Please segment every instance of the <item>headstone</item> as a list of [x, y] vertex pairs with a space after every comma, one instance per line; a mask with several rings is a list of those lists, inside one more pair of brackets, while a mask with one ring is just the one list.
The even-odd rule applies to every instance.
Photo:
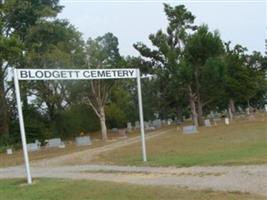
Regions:
[[171, 124], [173, 120], [172, 119], [168, 119], [167, 124], [170, 125], [171, 125]]
[[137, 121], [135, 123], [135, 129], [139, 129], [140, 127], [140, 123], [141, 122]]
[[229, 119], [230, 118], [225, 118], [225, 124], [228, 125], [230, 124]]
[[35, 142], [40, 148], [41, 146], [41, 142], [39, 140], [35, 140]]
[[204, 122], [205, 126], [207, 127], [211, 127], [211, 123], [209, 119], [205, 119]]
[[244, 112], [242, 108], [243, 107], [238, 106], [237, 108], [240, 113], [243, 113]]
[[215, 118], [213, 119], [214, 121], [215, 122], [221, 121], [221, 118]]
[[250, 113], [250, 108], [249, 107], [244, 110], [246, 110], [246, 114], [249, 115]]
[[248, 117], [247, 115], [247, 120], [251, 121], [255, 121], [256, 119], [255, 115], [249, 115]]
[[27, 147], [28, 151], [36, 151], [40, 150], [40, 146], [36, 143], [31, 143], [27, 144]]
[[147, 129], [150, 127], [148, 122], [144, 121], [144, 128]]
[[55, 138], [47, 140], [47, 145], [45, 145], [49, 148], [60, 147], [58, 146], [62, 145], [63, 142], [62, 142], [60, 138]]
[[118, 128], [112, 128], [112, 132], [115, 132], [113, 133], [118, 132]]
[[180, 119], [177, 119], [175, 123], [177, 124], [175, 125], [181, 125], [182, 123]]
[[267, 104], [265, 104], [265, 112], [267, 112]]
[[197, 127], [195, 125], [191, 125], [189, 126], [184, 126], [183, 129], [183, 133], [186, 134], [194, 134], [198, 132]]
[[63, 149], [66, 147], [64, 143], [62, 142], [58, 147], [58, 148]]
[[127, 137], [126, 133], [126, 129], [119, 129], [118, 132], [120, 137]]
[[149, 127], [145, 130], [150, 131], [156, 130], [156, 128], [152, 126]]
[[153, 127], [157, 128], [161, 128], [161, 120], [159, 119], [155, 119], [157, 120], [153, 120], [152, 125], [153, 123]]
[[13, 150], [10, 148], [8, 149], [6, 149], [6, 154], [8, 155], [12, 155], [13, 154]]
[[92, 144], [91, 140], [89, 136], [79, 136], [81, 137], [76, 137], [75, 140], [76, 145], [79, 146], [84, 146], [91, 145]]
[[127, 130], [128, 132], [132, 132], [132, 126], [131, 122], [128, 122], [127, 125]]

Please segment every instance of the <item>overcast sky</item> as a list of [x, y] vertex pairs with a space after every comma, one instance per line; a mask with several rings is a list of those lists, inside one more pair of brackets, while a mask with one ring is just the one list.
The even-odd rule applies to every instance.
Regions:
[[[133, 47], [133, 43], [141, 41], [149, 45], [148, 35], [155, 32], [160, 29], [165, 30], [167, 23], [162, 4], [165, 1], [157, 2], [130, 2], [108, 2], [108, 0], [99, 2], [87, 0], [61, 0], [61, 4], [65, 6], [59, 17], [68, 19], [83, 35], [84, 39], [91, 37], [95, 38], [108, 32], [111, 32], [118, 37], [120, 45], [120, 51], [122, 55], [139, 55]], [[246, 1], [238, 2], [238, 0], [234, 2], [215, 2], [195, 2], [189, 1], [181, 1], [196, 17], [196, 24], [208, 24], [211, 30], [218, 29], [223, 40], [227, 41], [231, 40], [233, 44], [240, 44], [247, 47], [251, 53], [253, 50], [264, 52], [264, 45], [266, 21], [266, 3], [263, 1]], [[180, 1], [174, 1], [173, 5], [178, 5]]]

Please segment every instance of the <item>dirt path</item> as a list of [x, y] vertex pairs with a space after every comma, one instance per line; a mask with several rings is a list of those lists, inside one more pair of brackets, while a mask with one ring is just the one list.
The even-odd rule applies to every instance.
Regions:
[[[34, 178], [39, 177], [64, 178], [77, 179], [84, 179], [116, 182], [146, 185], [173, 185], [181, 187], [187, 187], [191, 189], [210, 189], [219, 191], [238, 192], [246, 192], [262, 195], [267, 197], [267, 165], [247, 166], [224, 167], [226, 166], [207, 167], [171, 168], [138, 167], [120, 166], [94, 165], [83, 165], [81, 166], [71, 166], [45, 167], [32, 167], [31, 170]], [[24, 167], [15, 167], [3, 169], [0, 169], [0, 178], [12, 178], [25, 177]]]
[[[146, 185], [172, 185], [182, 187], [187, 187], [191, 189], [208, 189], [220, 191], [237, 192], [247, 192], [262, 195], [267, 197], [267, 165], [235, 166], [229, 167], [225, 166], [205, 167], [191, 167], [185, 168], [163, 167], [143, 167], [123, 166], [101, 165], [82, 165], [66, 166], [69, 160], [79, 159], [80, 161], [84, 160], [88, 161], [103, 152], [111, 150], [128, 145], [133, 143], [140, 142], [140, 137], [135, 137], [110, 144], [103, 147], [100, 147], [66, 155], [55, 158], [37, 161], [31, 163], [31, 170], [33, 178], [42, 177], [59, 178], [82, 179], [106, 181]], [[0, 168], [0, 179], [7, 178], [20, 178], [25, 177], [25, 171], [23, 166], [16, 166], [18, 167]], [[152, 133], [147, 136], [148, 139], [154, 137], [164, 134], [170, 131], [170, 129]]]
[[[59, 156], [55, 158], [41, 160], [35, 161], [30, 164], [33, 166], [58, 166], [67, 165], [74, 162], [81, 163], [87, 163], [91, 160], [96, 156], [104, 152], [116, 149], [117, 148], [123, 147], [131, 144], [139, 142], [141, 143], [141, 138], [142, 137], [138, 136], [137, 137], [125, 139], [120, 141], [109, 144], [104, 146], [91, 149], [84, 150], [79, 152], [72, 153], [67, 155]], [[155, 137], [165, 134], [173, 130], [174, 129], [169, 129], [165, 130], [160, 130], [146, 134], [146, 140]], [[141, 148], [140, 151], [141, 153]]]

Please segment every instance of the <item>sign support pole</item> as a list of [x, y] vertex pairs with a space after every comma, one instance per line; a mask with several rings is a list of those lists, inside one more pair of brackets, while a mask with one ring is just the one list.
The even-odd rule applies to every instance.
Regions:
[[27, 148], [27, 144], [26, 140], [24, 123], [23, 116], [21, 99], [20, 92], [19, 83], [17, 75], [17, 71], [15, 67], [14, 69], [14, 80], [15, 90], [17, 105], [18, 113], [19, 117], [19, 121], [21, 137], [23, 149], [24, 158], [26, 171], [27, 179], [28, 184], [32, 184], [32, 180], [30, 171], [29, 158]]
[[144, 125], [143, 112], [142, 98], [141, 85], [140, 73], [140, 69], [136, 69], [137, 81], [138, 97], [139, 110], [140, 122], [141, 137], [142, 145], [142, 149], [143, 161], [146, 162], [147, 160], [146, 148], [145, 137]]

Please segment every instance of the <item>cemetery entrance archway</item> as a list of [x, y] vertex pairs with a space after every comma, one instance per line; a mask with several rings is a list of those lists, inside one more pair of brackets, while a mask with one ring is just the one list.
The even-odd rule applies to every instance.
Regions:
[[85, 80], [108, 79], [120, 79], [135, 78], [137, 81], [138, 98], [139, 110], [140, 125], [141, 133], [142, 151], [143, 161], [147, 161], [144, 126], [141, 88], [140, 69], [18, 69], [14, 68], [14, 81], [16, 97], [19, 120], [20, 129], [25, 165], [27, 180], [28, 184], [32, 184], [32, 179], [30, 169], [29, 159], [26, 140], [24, 123], [20, 93], [19, 81], [22, 80]]

